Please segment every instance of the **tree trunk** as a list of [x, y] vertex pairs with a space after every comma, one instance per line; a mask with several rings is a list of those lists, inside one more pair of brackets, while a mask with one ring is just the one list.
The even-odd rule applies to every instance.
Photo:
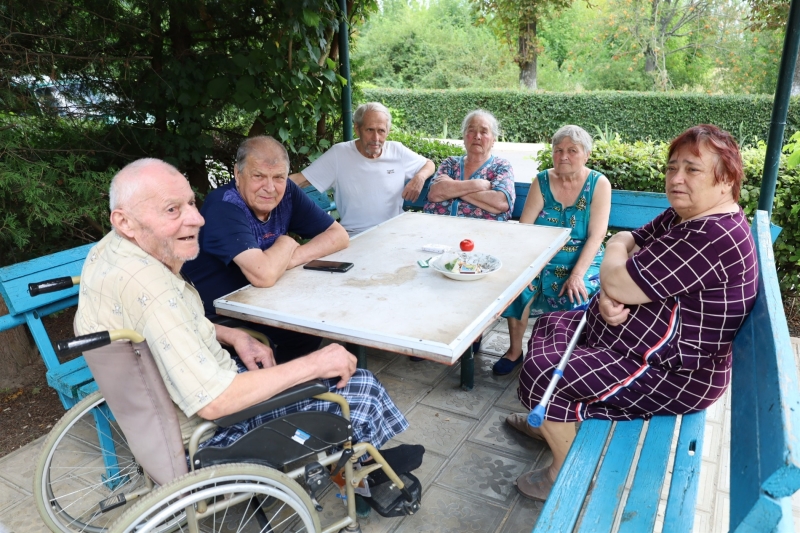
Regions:
[[[0, 333], [0, 374], [3, 382], [13, 382], [14, 378], [19, 374], [20, 370], [26, 366], [36, 362], [38, 350], [29, 335], [25, 326], [22, 325]], [[8, 314], [8, 310], [4, 301], [0, 297], [0, 316]]]
[[656, 70], [657, 62], [656, 64], [657, 59], [655, 53], [649, 45], [645, 51], [645, 73], [650, 74], [654, 73]]
[[522, 88], [533, 90], [537, 90], [538, 86], [537, 81], [537, 62], [536, 39], [536, 20], [529, 22], [522, 22], [520, 26], [518, 45], [518, 54], [517, 61], [519, 65], [520, 71], [519, 81]]

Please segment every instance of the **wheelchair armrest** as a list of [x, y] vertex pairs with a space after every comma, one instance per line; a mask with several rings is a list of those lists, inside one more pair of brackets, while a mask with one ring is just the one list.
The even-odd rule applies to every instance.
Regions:
[[328, 387], [320, 380], [312, 380], [292, 387], [280, 393], [269, 399], [254, 405], [243, 410], [214, 420], [215, 424], [220, 427], [228, 427], [242, 421], [253, 417], [259, 414], [288, 405], [313, 396], [324, 393], [329, 391]]

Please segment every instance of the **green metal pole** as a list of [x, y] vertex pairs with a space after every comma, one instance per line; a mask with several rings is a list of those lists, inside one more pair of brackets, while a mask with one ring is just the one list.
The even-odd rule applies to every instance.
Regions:
[[347, 80], [347, 84], [342, 88], [342, 102], [343, 136], [345, 141], [349, 141], [353, 139], [352, 113], [352, 97], [349, 52], [349, 36], [347, 10], [347, 4], [346, 0], [339, 0], [339, 4], [342, 14], [342, 20], [339, 27], [339, 49], [340, 75]]
[[771, 217], [774, 198], [776, 188], [781, 151], [788, 112], [792, 83], [800, 42], [800, 0], [792, 0], [790, 8], [780, 66], [779, 75], [773, 106], [771, 122], [767, 142], [767, 148], [758, 205], [758, 209], [767, 211]]

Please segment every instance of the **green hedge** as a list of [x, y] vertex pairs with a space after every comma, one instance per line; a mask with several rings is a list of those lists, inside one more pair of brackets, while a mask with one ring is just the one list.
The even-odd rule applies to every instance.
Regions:
[[[608, 140], [601, 140], [596, 142], [587, 166], [603, 173], [609, 178], [614, 189], [660, 192], [664, 192], [664, 178], [663, 169], [669, 144], [661, 142], [648, 142], [624, 143], [616, 136]], [[785, 164], [786, 157], [782, 157], [773, 209], [772, 222], [784, 228], [774, 246], [776, 261], [783, 294], [796, 295], [800, 290], [800, 201], [800, 166], [787, 171]], [[742, 155], [745, 178], [742, 186], [740, 204], [750, 218], [757, 208], [766, 149], [764, 142], [760, 142], [755, 146], [742, 148]], [[552, 168], [552, 155], [549, 144], [539, 155], [540, 168]]]
[[[493, 112], [500, 122], [503, 133], [501, 140], [515, 142], [547, 142], [558, 128], [566, 124], [578, 124], [594, 135], [599, 129], [617, 132], [626, 141], [649, 139], [665, 141], [670, 140], [689, 127], [701, 123], [713, 123], [729, 131], [743, 143], [766, 138], [771, 118], [772, 95], [710, 95], [687, 93], [591, 92], [583, 93], [542, 93], [507, 90], [409, 90], [365, 89], [363, 93], [364, 101], [378, 101], [402, 113], [404, 129], [423, 133], [430, 136], [441, 137], [446, 129], [448, 138], [460, 138], [461, 121], [468, 112], [477, 108], [483, 108]], [[786, 138], [800, 128], [800, 106], [793, 100], [788, 119]]]

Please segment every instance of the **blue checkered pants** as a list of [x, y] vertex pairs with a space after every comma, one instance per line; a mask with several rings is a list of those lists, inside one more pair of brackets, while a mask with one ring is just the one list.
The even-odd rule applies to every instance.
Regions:
[[[349, 403], [354, 442], [369, 442], [378, 448], [396, 435], [408, 428], [408, 422], [392, 401], [384, 387], [372, 373], [358, 368], [343, 389], [336, 389], [339, 378], [323, 380], [330, 390], [343, 396]], [[269, 420], [300, 411], [325, 411], [342, 416], [340, 406], [330, 402], [310, 398], [259, 415], [226, 428], [219, 428], [213, 436], [201, 444], [200, 449], [209, 446], [228, 446], [252, 430]], [[240, 372], [245, 368], [240, 365]]]

